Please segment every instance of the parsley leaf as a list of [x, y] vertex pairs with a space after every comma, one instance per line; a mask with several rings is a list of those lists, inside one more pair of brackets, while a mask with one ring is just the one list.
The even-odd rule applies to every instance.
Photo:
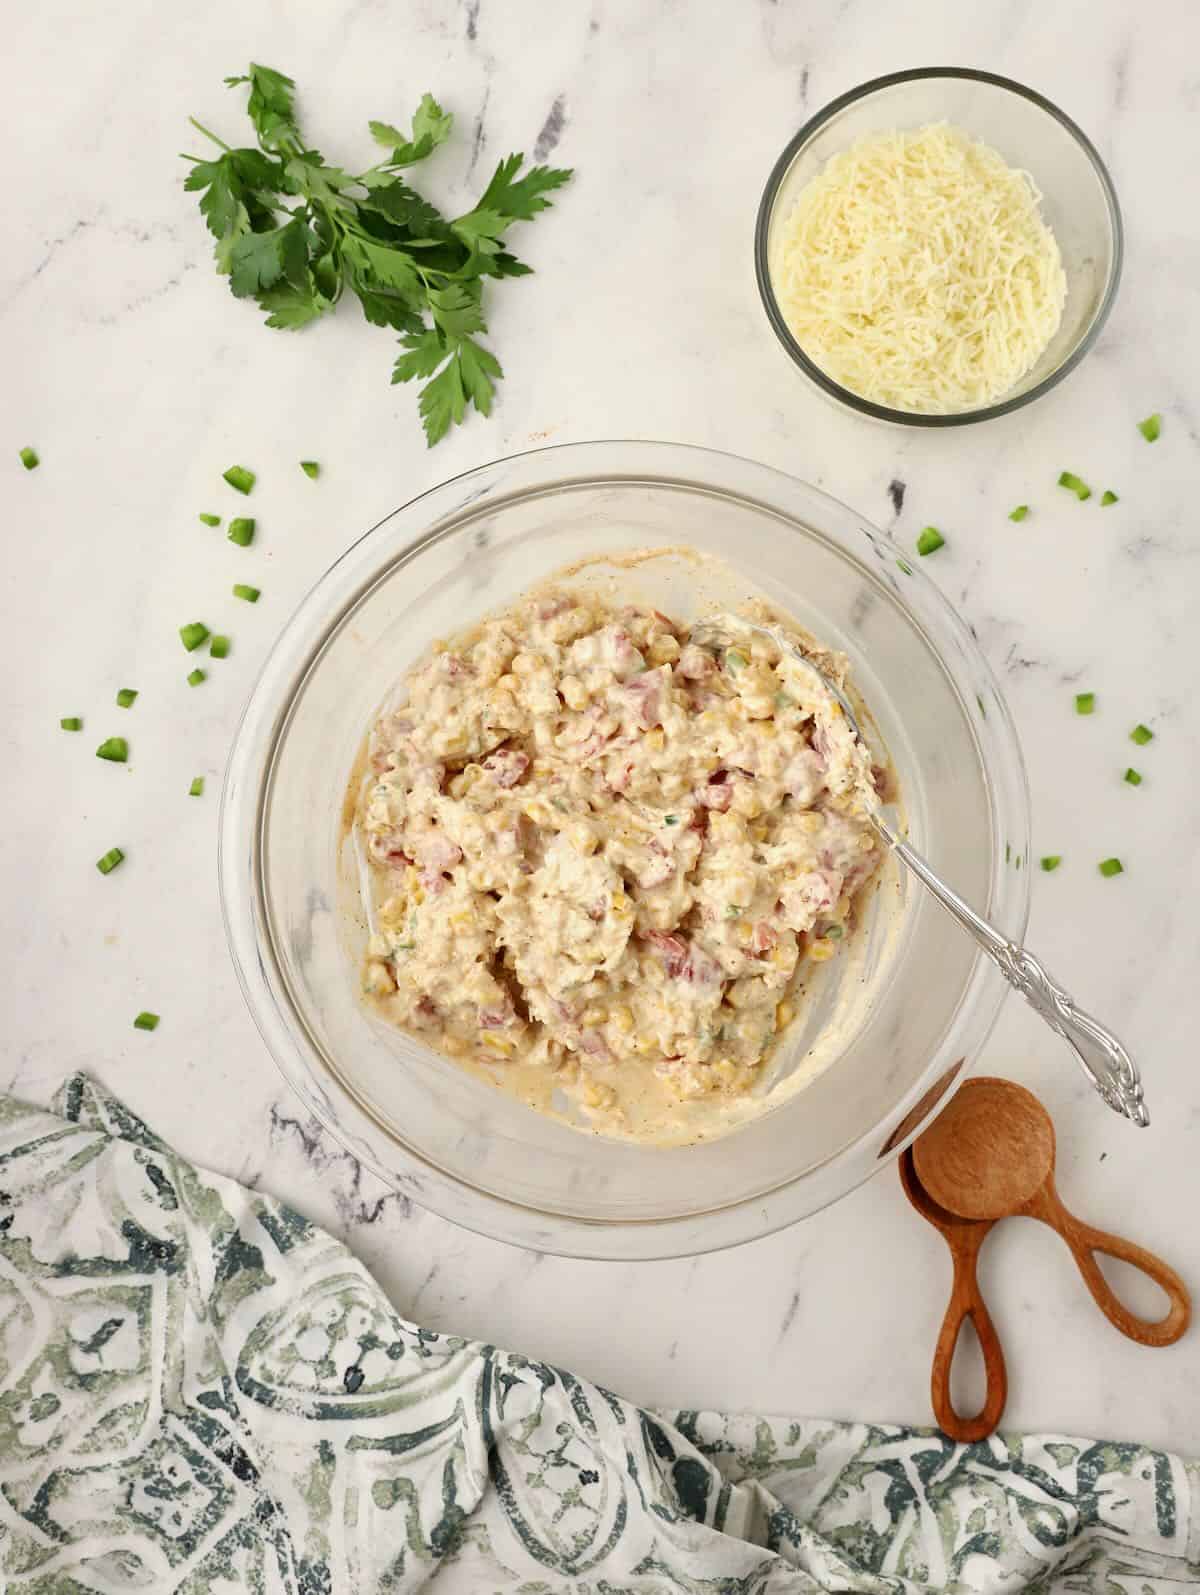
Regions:
[[499, 363], [488, 350], [469, 338], [464, 338], [458, 346], [458, 359], [464, 388], [477, 410], [485, 416], [490, 415], [494, 387], [491, 378], [499, 378], [503, 375]]
[[396, 384], [431, 375], [441, 364], [446, 357], [447, 348], [440, 332], [435, 329], [426, 329], [419, 333], [408, 333], [401, 341], [407, 351], [398, 357], [393, 368], [392, 383]]
[[256, 294], [258, 304], [268, 312], [266, 322], [268, 327], [294, 330], [304, 327], [331, 308], [331, 300], [322, 295], [311, 286], [300, 288], [285, 283]]
[[513, 181], [525, 158], [520, 154], [512, 154], [500, 162], [492, 179], [479, 202], [476, 211], [494, 211], [513, 220], [529, 220], [550, 206], [552, 202], [543, 196], [566, 183], [572, 175], [571, 170], [535, 166], [519, 181]]
[[389, 177], [381, 182], [372, 184], [365, 208], [383, 217], [395, 227], [405, 229], [411, 239], [444, 241], [450, 237], [450, 231], [440, 213], [399, 177]]
[[499, 241], [513, 219], [497, 211], [486, 209], [477, 209], [452, 223], [452, 230], [471, 246], [490, 254], [499, 252]]
[[425, 158], [449, 138], [454, 120], [429, 93], [422, 97], [407, 131], [388, 122], [371, 121], [370, 132], [389, 152], [382, 161], [354, 177], [305, 143], [297, 117], [294, 80], [278, 70], [252, 62], [246, 74], [226, 78], [228, 85], [250, 85], [246, 109], [257, 136], [258, 148], [233, 148], [192, 118], [193, 126], [219, 149], [210, 160], [193, 156], [184, 188], [198, 194], [202, 217], [214, 238], [217, 270], [228, 276], [234, 297], [255, 300], [273, 329], [298, 330], [333, 309], [347, 288], [358, 300], [367, 322], [397, 331], [401, 348], [392, 370], [392, 383], [422, 380], [417, 406], [430, 446], [462, 420], [469, 405], [489, 416], [503, 368], [476, 336], [486, 331], [483, 297], [484, 279], [523, 276], [531, 271], [504, 246], [511, 224], [532, 219], [552, 203], [547, 196], [571, 178], [571, 171], [535, 166], [526, 171], [519, 153], [502, 160], [477, 205], [451, 222], [409, 184], [401, 172]]
[[481, 310], [479, 287], [477, 283], [452, 283], [441, 289], [429, 289], [428, 297], [433, 317], [439, 328], [449, 336], [466, 335], [476, 331], [486, 330]]
[[417, 269], [411, 257], [401, 249], [378, 243], [364, 236], [347, 238], [343, 246], [343, 256], [354, 264], [364, 279], [372, 279], [381, 287], [393, 290], [410, 302], [418, 303], [423, 292]]
[[227, 77], [224, 82], [231, 87], [248, 82], [251, 86], [247, 109], [264, 150], [276, 151], [301, 142], [294, 107], [294, 80], [271, 68], [251, 63], [248, 75]]
[[465, 413], [466, 403], [458, 358], [453, 358], [445, 366], [442, 371], [422, 388], [419, 399], [419, 408], [429, 445], [433, 446], [445, 435], [451, 424], [460, 424]]
[[303, 222], [294, 219], [284, 225], [264, 232], [249, 232], [238, 238], [231, 251], [231, 290], [236, 297], [253, 297], [283, 281], [296, 290], [307, 287], [308, 248]]
[[432, 96], [426, 92], [413, 116], [411, 138], [392, 124], [371, 120], [368, 125], [372, 135], [378, 142], [393, 147], [388, 164], [394, 167], [402, 167], [414, 164], [426, 158], [439, 145], [449, 137], [453, 120], [452, 114], [445, 113]]
[[373, 325], [389, 326], [405, 334], [416, 334], [424, 329], [425, 324], [420, 314], [403, 299], [391, 292], [384, 292], [366, 287], [356, 281], [352, 286], [361, 304], [365, 318]]

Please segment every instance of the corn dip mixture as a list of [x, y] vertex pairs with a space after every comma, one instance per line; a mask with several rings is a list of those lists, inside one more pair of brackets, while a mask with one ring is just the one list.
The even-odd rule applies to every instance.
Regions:
[[440, 644], [402, 683], [403, 703], [375, 726], [355, 824], [372, 876], [373, 917], [364, 987], [386, 1019], [500, 1084], [544, 1072], [588, 1120], [615, 1122], [648, 1080], [674, 1101], [750, 1091], [774, 1042], [794, 1018], [800, 965], [833, 958], [851, 922], [855, 897], [876, 872], [882, 850], [866, 816], [882, 775], [850, 733], [842, 710], [825, 687], [763, 636], [714, 652], [690, 642], [688, 628], [649, 608], [616, 606], [544, 587], [451, 645]]

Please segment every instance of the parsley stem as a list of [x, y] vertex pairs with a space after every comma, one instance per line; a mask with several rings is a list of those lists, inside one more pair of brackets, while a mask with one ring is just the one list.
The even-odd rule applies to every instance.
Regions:
[[189, 123], [214, 143], [227, 152], [231, 152], [231, 146], [199, 122], [195, 117], [189, 116]]

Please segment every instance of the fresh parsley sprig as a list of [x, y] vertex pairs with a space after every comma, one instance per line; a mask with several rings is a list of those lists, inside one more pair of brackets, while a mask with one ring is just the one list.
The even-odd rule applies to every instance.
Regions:
[[502, 366], [478, 338], [487, 331], [483, 310], [483, 279], [522, 276], [532, 271], [508, 250], [505, 237], [513, 223], [531, 220], [552, 204], [548, 195], [571, 179], [571, 170], [535, 166], [523, 172], [524, 155], [514, 153], [502, 160], [475, 208], [450, 221], [408, 184], [403, 172], [429, 157], [450, 135], [453, 118], [425, 93], [407, 131], [385, 122], [370, 121], [370, 132], [390, 153], [357, 176], [326, 163], [321, 153], [306, 146], [296, 117], [293, 79], [270, 68], [252, 63], [247, 74], [226, 78], [227, 86], [249, 84], [247, 111], [256, 131], [258, 148], [233, 148], [192, 118], [192, 124], [221, 150], [212, 160], [194, 157], [184, 188], [200, 194], [200, 210], [215, 239], [217, 272], [228, 276], [234, 297], [255, 299], [271, 327], [298, 330], [333, 309], [347, 288], [358, 297], [367, 321], [399, 332], [402, 349], [392, 371], [393, 384], [424, 378], [418, 406], [430, 446], [463, 420], [469, 404], [488, 416]]

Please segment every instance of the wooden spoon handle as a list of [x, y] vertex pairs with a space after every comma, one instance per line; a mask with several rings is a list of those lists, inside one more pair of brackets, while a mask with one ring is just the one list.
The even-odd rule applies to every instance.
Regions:
[[[1051, 1184], [1034, 1203], [1032, 1214], [1058, 1231], [1071, 1250], [1084, 1281], [1101, 1311], [1120, 1332], [1140, 1344], [1159, 1347], [1174, 1343], [1187, 1331], [1192, 1313], [1189, 1291], [1177, 1273], [1158, 1256], [1132, 1242], [1085, 1224], [1067, 1210]], [[1125, 1305], [1111, 1287], [1097, 1263], [1096, 1252], [1130, 1264], [1153, 1280], [1168, 1295], [1170, 1306], [1161, 1320], [1144, 1320]]]
[[[934, 1354], [931, 1378], [931, 1400], [938, 1427], [952, 1439], [970, 1444], [991, 1436], [999, 1422], [1007, 1401], [1007, 1375], [1001, 1344], [978, 1286], [975, 1270], [981, 1234], [970, 1246], [950, 1245], [955, 1262], [951, 1295]], [[962, 1327], [968, 1317], [973, 1321], [983, 1357], [986, 1377], [986, 1396], [982, 1407], [975, 1417], [963, 1417], [955, 1410], [950, 1391], [951, 1369]]]

